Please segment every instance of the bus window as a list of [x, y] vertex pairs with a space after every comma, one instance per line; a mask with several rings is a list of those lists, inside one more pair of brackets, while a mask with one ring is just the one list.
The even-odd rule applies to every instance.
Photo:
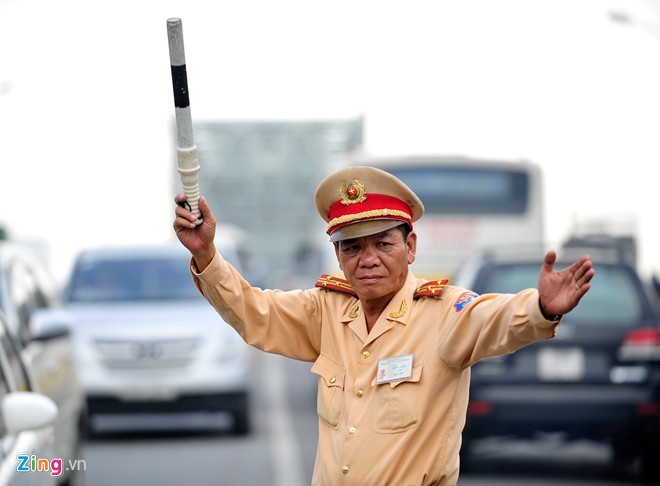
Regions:
[[407, 167], [405, 168], [393, 168], [389, 172], [405, 182], [422, 200], [428, 213], [433, 214], [523, 214], [527, 208], [530, 182], [528, 172], [517, 170], [500, 170], [484, 168], [434, 167]]

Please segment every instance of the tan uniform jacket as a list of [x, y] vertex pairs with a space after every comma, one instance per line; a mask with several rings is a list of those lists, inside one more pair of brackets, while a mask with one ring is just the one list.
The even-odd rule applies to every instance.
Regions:
[[[349, 294], [321, 289], [286, 291], [253, 289], [234, 268], [217, 255], [201, 274], [192, 267], [195, 282], [208, 300], [248, 343], [261, 350], [313, 363], [312, 372], [318, 375], [319, 442], [313, 478], [313, 485], [335, 486], [346, 485], [374, 486], [455, 485], [458, 477], [461, 432], [465, 422], [471, 365], [484, 357], [509, 353], [533, 341], [553, 337], [557, 323], [545, 320], [539, 309], [537, 289], [529, 289], [516, 294], [485, 294], [478, 297], [463, 288], [447, 286], [440, 297], [412, 298], [422, 282], [409, 272], [405, 285], [394, 297], [369, 334], [359, 300]], [[376, 384], [378, 359], [413, 354], [412, 378], [384, 384]]]

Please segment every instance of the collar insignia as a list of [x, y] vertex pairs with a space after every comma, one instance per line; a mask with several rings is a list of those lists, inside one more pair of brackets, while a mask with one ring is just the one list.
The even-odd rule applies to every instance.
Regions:
[[389, 313], [389, 317], [396, 319], [403, 317], [406, 313], [407, 309], [407, 304], [405, 299], [403, 299], [400, 306], [399, 311]]

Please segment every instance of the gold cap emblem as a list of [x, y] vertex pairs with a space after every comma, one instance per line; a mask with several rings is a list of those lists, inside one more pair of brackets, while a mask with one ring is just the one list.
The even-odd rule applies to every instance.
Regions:
[[358, 203], [366, 200], [365, 189], [364, 183], [356, 179], [355, 180], [348, 182], [341, 186], [339, 191], [340, 195], [340, 199], [341, 203], [346, 205]]

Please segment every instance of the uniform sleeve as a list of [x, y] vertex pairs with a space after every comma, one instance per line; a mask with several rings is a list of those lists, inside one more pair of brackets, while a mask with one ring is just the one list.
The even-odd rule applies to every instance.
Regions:
[[518, 349], [535, 341], [555, 337], [558, 321], [547, 321], [540, 311], [538, 291], [534, 289], [528, 289], [515, 294], [488, 294], [478, 295], [465, 289], [454, 288], [442, 300], [446, 299], [445, 316], [441, 325], [441, 341], [440, 358], [449, 366], [456, 369], [461, 369], [471, 366], [483, 358], [511, 353]]
[[313, 361], [319, 356], [321, 333], [321, 320], [319, 316], [319, 293], [317, 289], [305, 291], [299, 290], [285, 292], [278, 290], [264, 290], [252, 287], [232, 266], [217, 253], [214, 259], [202, 272], [198, 272], [193, 261], [190, 266], [194, 282], [205, 297], [227, 323], [235, 329], [247, 343], [261, 350], [304, 361]]

